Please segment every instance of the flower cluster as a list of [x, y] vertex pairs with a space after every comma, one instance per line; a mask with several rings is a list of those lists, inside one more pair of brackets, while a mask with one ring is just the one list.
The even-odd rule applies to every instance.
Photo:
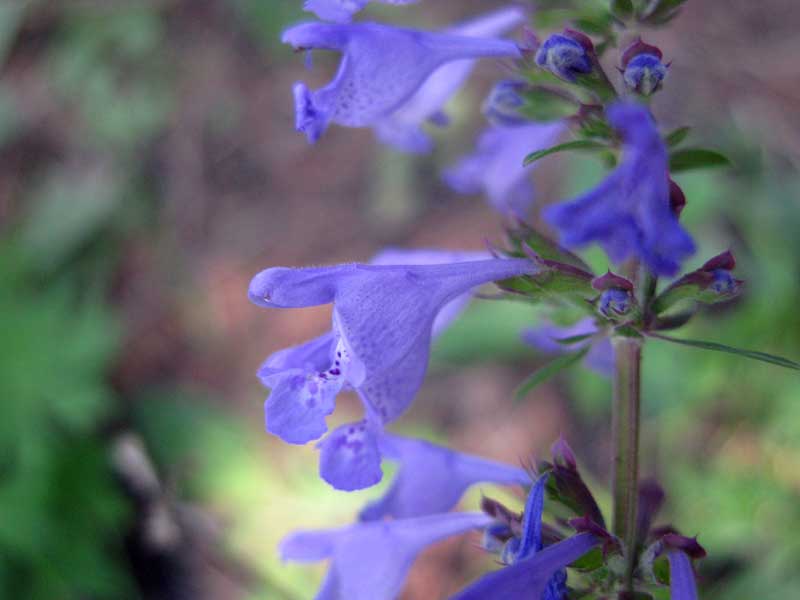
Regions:
[[[314, 339], [269, 355], [257, 374], [270, 392], [265, 404], [266, 430], [293, 445], [318, 440], [320, 476], [335, 489], [349, 491], [370, 487], [383, 479], [383, 459], [399, 463], [397, 474], [385, 494], [362, 508], [355, 523], [338, 529], [292, 533], [280, 546], [283, 558], [295, 561], [331, 560], [318, 598], [395, 599], [417, 554], [430, 543], [471, 531], [483, 531], [483, 549], [498, 555], [501, 566], [453, 596], [459, 600], [505, 598], [566, 599], [569, 585], [584, 597], [610, 597], [618, 592], [636, 594], [669, 585], [672, 600], [697, 598], [692, 561], [705, 555], [696, 540], [679, 535], [674, 528], [652, 526], [664, 495], [655, 483], [641, 484], [635, 531], [625, 537], [608, 531], [602, 512], [580, 474], [574, 454], [562, 437], [552, 448], [552, 459], [527, 470], [392, 433], [386, 429], [407, 411], [424, 382], [432, 342], [465, 308], [479, 287], [494, 283], [502, 291], [494, 297], [518, 299], [548, 307], [550, 318], [521, 333], [525, 342], [546, 354], [561, 354], [552, 364], [566, 366], [580, 360], [605, 377], [613, 372], [620, 340], [635, 344], [688, 321], [697, 304], [732, 300], [741, 292], [742, 282], [732, 276], [734, 257], [727, 251], [659, 289], [659, 278], [677, 276], [697, 247], [679, 219], [687, 200], [673, 179], [675, 136], [664, 136], [646, 100], [663, 86], [668, 68], [661, 50], [637, 38], [620, 53], [616, 87], [600, 62], [627, 18], [650, 24], [668, 21], [677, 12], [663, 0], [654, 0], [646, 10], [609, 18], [605, 30], [588, 34], [568, 28], [540, 42], [528, 29], [521, 44], [505, 38], [528, 19], [521, 9], [511, 5], [435, 33], [353, 20], [369, 0], [307, 0], [304, 7], [322, 19], [289, 27], [281, 39], [297, 50], [329, 49], [342, 54], [338, 70], [331, 83], [312, 91], [302, 81], [294, 84], [295, 126], [314, 144], [332, 124], [373, 129], [378, 139], [400, 151], [421, 153], [434, 150], [425, 124], [446, 125], [445, 105], [465, 82], [478, 59], [505, 60], [507, 76], [493, 88], [482, 109], [488, 122], [472, 151], [442, 173], [443, 180], [459, 194], [482, 194], [507, 221], [507, 243], [488, 252], [389, 249], [368, 262], [315, 267], [271, 267], [255, 275], [248, 291], [252, 303], [272, 309], [333, 304], [331, 329]], [[600, 183], [574, 198], [545, 204], [540, 213], [556, 240], [527, 223], [536, 198], [530, 171], [546, 155], [576, 149], [597, 152], [612, 168]], [[467, 489], [481, 482], [525, 488], [527, 497], [522, 514], [486, 497], [480, 513], [452, 512]], [[339, 392], [356, 391], [363, 407], [363, 419], [327, 430]], [[574, 252], [593, 244], [602, 248], [608, 261], [598, 273]], [[544, 522], [546, 499], [560, 514], [554, 525]], [[386, 4], [411, 4], [411, 0], [380, 0]]]

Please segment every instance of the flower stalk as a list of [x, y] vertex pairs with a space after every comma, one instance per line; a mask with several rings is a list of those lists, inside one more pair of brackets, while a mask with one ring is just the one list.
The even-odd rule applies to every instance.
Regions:
[[[613, 532], [625, 545], [625, 559], [624, 586], [627, 591], [633, 592], [633, 575], [636, 565], [637, 516], [639, 465], [638, 457], [639, 451], [642, 339], [629, 337], [617, 337], [613, 340], [615, 355], [615, 367], [613, 379], [612, 432], [614, 451], [612, 482], [613, 506]], [[626, 266], [625, 273], [635, 284], [639, 278], [639, 264], [631, 260]]]
[[612, 481], [613, 497], [613, 533], [624, 542], [626, 551], [625, 586], [631, 592], [633, 574], [636, 560], [636, 535], [640, 409], [641, 340], [632, 338], [619, 338], [614, 341], [616, 361], [613, 387], [612, 432], [614, 443], [613, 477]]

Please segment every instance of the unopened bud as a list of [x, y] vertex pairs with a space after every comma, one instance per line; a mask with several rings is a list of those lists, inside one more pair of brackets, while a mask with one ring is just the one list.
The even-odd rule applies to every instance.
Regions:
[[667, 73], [667, 66], [662, 61], [662, 53], [659, 48], [646, 44], [639, 38], [627, 48], [622, 57], [623, 80], [628, 88], [644, 96], [649, 96], [660, 88]]
[[522, 81], [506, 80], [498, 83], [491, 90], [482, 107], [482, 112], [490, 123], [501, 126], [518, 126], [526, 123], [529, 121], [521, 116], [519, 111], [525, 102], [522, 96], [528, 86]]
[[578, 74], [589, 74], [592, 70], [592, 60], [591, 56], [594, 52], [593, 44], [589, 38], [579, 32], [567, 29], [564, 33], [551, 35], [538, 49], [535, 60], [538, 65], [548, 70], [563, 80], [574, 82]]

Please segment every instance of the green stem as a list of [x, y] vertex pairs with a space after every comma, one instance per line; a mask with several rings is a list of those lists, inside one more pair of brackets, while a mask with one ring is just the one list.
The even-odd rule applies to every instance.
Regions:
[[[613, 498], [613, 533], [625, 543], [626, 557], [624, 584], [627, 591], [633, 591], [633, 575], [636, 565], [636, 528], [638, 497], [639, 444], [642, 340], [628, 337], [614, 339], [615, 361], [615, 372], [613, 386], [612, 429], [614, 452], [612, 488]], [[625, 265], [624, 274], [637, 285], [639, 278], [639, 266], [635, 261]], [[640, 299], [644, 300], [648, 290], [640, 290]], [[648, 287], [646, 277], [644, 287]]]
[[613, 533], [625, 543], [626, 553], [625, 586], [627, 590], [632, 591], [632, 581], [636, 560], [636, 527], [638, 496], [638, 458], [640, 409], [641, 340], [629, 338], [621, 338], [614, 341], [616, 362], [614, 382], [614, 395], [612, 411], [612, 433], [614, 442], [613, 483]]

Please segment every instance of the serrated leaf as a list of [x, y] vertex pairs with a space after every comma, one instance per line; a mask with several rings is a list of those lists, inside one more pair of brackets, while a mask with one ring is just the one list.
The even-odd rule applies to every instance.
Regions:
[[574, 140], [534, 152], [526, 156], [523, 162], [524, 167], [544, 157], [558, 152], [569, 151], [587, 150], [594, 151], [608, 148], [606, 144], [592, 140]]
[[669, 165], [671, 173], [677, 173], [695, 169], [724, 167], [731, 165], [731, 161], [725, 156], [717, 151], [701, 148], [687, 148], [689, 149], [679, 150], [670, 155]]
[[688, 126], [684, 126], [675, 129], [668, 134], [664, 139], [667, 146], [671, 148], [676, 146], [686, 139], [692, 128]]
[[718, 343], [698, 340], [691, 340], [675, 338], [651, 332], [647, 336], [682, 345], [703, 349], [732, 354], [772, 364], [786, 368], [800, 371], [800, 363], [791, 360], [786, 358], [758, 351], [742, 349]]
[[515, 392], [514, 396], [517, 401], [522, 400], [529, 392], [561, 371], [581, 360], [588, 352], [590, 348], [586, 347], [576, 352], [563, 355], [559, 357], [535, 371], [522, 382]]

